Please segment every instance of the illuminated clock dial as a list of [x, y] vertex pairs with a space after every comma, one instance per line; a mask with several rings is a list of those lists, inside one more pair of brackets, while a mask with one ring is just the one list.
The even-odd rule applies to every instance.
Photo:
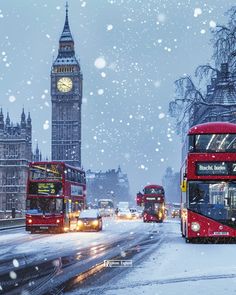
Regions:
[[71, 79], [67, 77], [64, 77], [60, 78], [57, 82], [57, 86], [58, 90], [65, 93], [66, 92], [72, 91], [71, 90], [73, 86], [73, 83]]

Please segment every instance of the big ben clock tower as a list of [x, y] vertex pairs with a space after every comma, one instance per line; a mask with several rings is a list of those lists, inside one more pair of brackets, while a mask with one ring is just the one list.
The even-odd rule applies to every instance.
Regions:
[[81, 115], [82, 93], [82, 84], [83, 78], [78, 60], [76, 58], [74, 48], [74, 42], [70, 30], [68, 18], [68, 5], [66, 5], [66, 17], [64, 27], [59, 42], [59, 46], [58, 55], [52, 66], [51, 73], [51, 89], [52, 111], [52, 160], [64, 161], [71, 165], [79, 167], [81, 166]]

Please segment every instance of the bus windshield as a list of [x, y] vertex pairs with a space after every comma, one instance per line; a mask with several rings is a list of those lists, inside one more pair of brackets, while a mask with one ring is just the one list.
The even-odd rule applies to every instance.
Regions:
[[144, 194], [164, 194], [164, 192], [163, 188], [144, 188]]
[[236, 152], [236, 134], [199, 134], [197, 135], [190, 135], [189, 138], [189, 151], [192, 152]]
[[161, 209], [162, 204], [160, 203], [150, 202], [146, 202], [144, 205], [144, 212], [145, 212], [151, 215], [156, 215]]
[[49, 213], [47, 214], [59, 213], [63, 213], [63, 199], [55, 198], [32, 198], [27, 200], [26, 205], [27, 213], [32, 214], [40, 214], [40, 213], [44, 214]]
[[213, 181], [205, 182], [198, 181], [194, 182], [189, 182], [189, 209], [196, 212], [216, 220], [225, 220], [233, 218], [236, 218], [236, 182], [231, 182]]
[[110, 200], [102, 200], [98, 201], [98, 207], [101, 208], [114, 208], [114, 205], [112, 201]]
[[30, 178], [31, 180], [46, 179], [54, 180], [55, 179], [62, 179], [63, 173], [63, 169], [61, 165], [59, 164], [52, 164], [48, 163], [46, 164], [42, 164], [32, 165], [30, 168]]

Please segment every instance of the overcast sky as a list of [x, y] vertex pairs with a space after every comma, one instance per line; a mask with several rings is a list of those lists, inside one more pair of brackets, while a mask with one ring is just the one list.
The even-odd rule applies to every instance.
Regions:
[[[91, 0], [85, 1], [69, 0], [69, 18], [70, 26], [75, 42], [77, 57], [79, 58], [84, 78], [83, 88], [82, 123], [82, 161], [84, 168], [95, 171], [116, 168], [120, 165], [123, 171], [128, 173], [132, 193], [135, 194], [141, 187], [149, 182], [159, 184], [167, 166], [171, 166], [178, 172], [180, 165], [181, 144], [179, 139], [173, 132], [173, 120], [168, 117], [168, 104], [174, 93], [173, 81], [185, 74], [193, 74], [195, 68], [200, 64], [211, 62], [212, 48], [210, 41], [215, 24], [225, 23], [227, 19], [225, 13], [234, 3], [234, 1], [211, 0], [207, 1], [144, 0]], [[26, 0], [0, 0], [0, 91], [1, 105], [5, 114], [9, 110], [11, 120], [15, 123], [19, 122], [22, 107], [31, 112], [33, 128], [33, 149], [37, 141], [44, 156], [50, 157], [51, 137], [50, 73], [52, 62], [57, 54], [59, 38], [64, 25], [65, 15], [65, 1], [57, 0]]]

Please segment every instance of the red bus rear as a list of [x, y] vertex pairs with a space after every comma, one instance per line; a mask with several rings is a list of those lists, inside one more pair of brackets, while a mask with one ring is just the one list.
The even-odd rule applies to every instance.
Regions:
[[81, 169], [70, 166], [62, 162], [31, 162], [29, 165], [29, 171], [27, 188], [26, 211], [26, 230], [32, 232], [43, 230], [51, 232], [63, 232], [68, 231], [71, 229], [76, 229], [78, 216], [80, 212], [85, 206], [86, 194], [85, 196], [86, 186], [85, 172]]
[[215, 122], [216, 123], [207, 123], [195, 126], [189, 130], [183, 150], [184, 159], [181, 171], [181, 185], [182, 189], [181, 198], [181, 231], [187, 242], [192, 241], [200, 241], [236, 238], [236, 124]]
[[143, 194], [139, 192], [136, 198], [136, 202], [138, 206], [143, 206], [144, 210], [143, 211], [143, 221], [146, 222], [163, 222], [163, 221], [165, 217], [165, 196], [163, 187], [158, 185], [147, 185], [149, 186], [145, 186], [143, 190]]

